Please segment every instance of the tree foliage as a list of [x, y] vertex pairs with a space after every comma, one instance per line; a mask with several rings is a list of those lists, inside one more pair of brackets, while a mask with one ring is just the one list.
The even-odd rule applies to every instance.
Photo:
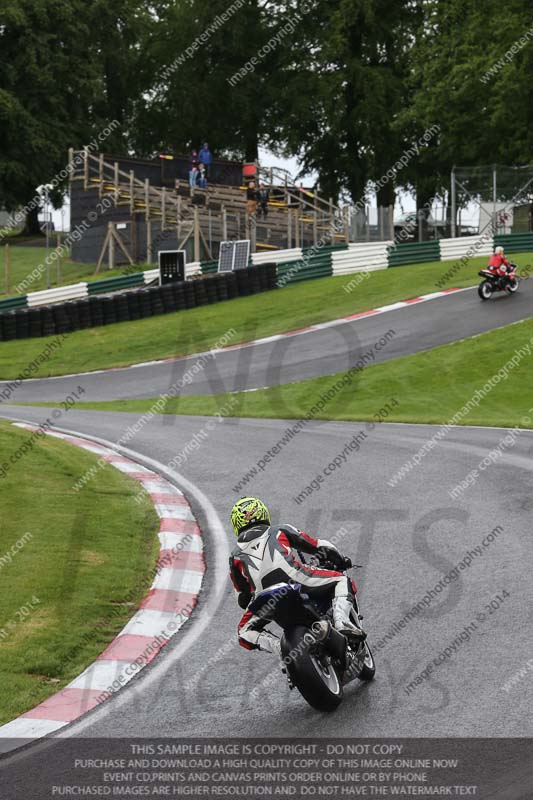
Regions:
[[[162, 150], [181, 152], [208, 140], [216, 153], [254, 159], [262, 143], [283, 154], [299, 156], [305, 172], [318, 172], [323, 193], [334, 197], [343, 192], [358, 201], [371, 181], [379, 180], [410, 145], [435, 123], [442, 131], [390, 181], [379, 190], [378, 202], [391, 205], [397, 184], [417, 191], [419, 204], [446, 187], [453, 164], [527, 163], [533, 154], [533, 23], [529, 0], [487, 0], [483, 4], [457, 0], [135, 0], [2, 0], [0, 15], [0, 203], [10, 208], [29, 201], [38, 185], [49, 180], [66, 162], [68, 146], [81, 147], [114, 119], [120, 123], [103, 148], [148, 156]], [[525, 36], [524, 43], [495, 71], [490, 68]]]

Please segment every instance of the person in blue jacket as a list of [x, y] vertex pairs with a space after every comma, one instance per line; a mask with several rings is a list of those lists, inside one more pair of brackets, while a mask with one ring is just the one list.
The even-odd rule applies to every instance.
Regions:
[[203, 146], [198, 155], [199, 161], [205, 166], [206, 172], [206, 177], [209, 178], [210, 177], [211, 169], [213, 158], [211, 151], [209, 150], [209, 146], [206, 141]]

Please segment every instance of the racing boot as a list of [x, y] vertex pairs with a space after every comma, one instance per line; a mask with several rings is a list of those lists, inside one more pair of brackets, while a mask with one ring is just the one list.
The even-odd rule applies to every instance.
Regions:
[[[335, 629], [347, 637], [352, 639], [356, 639], [362, 641], [366, 638], [366, 634], [361, 627], [355, 624], [350, 618], [350, 613], [354, 607], [350, 596], [342, 596], [333, 598], [332, 606], [334, 625]], [[358, 620], [360, 615], [356, 614]]]
[[262, 631], [259, 635], [257, 642], [259, 649], [263, 651], [272, 653], [281, 658], [281, 642], [277, 637], [266, 631]]

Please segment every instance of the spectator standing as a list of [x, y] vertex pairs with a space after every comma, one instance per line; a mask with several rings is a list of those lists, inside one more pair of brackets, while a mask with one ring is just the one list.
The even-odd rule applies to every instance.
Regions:
[[189, 174], [189, 184], [192, 191], [197, 187], [198, 175], [198, 167], [195, 165], [190, 168]]
[[259, 203], [260, 209], [260, 215], [266, 222], [268, 214], [268, 206], [270, 189], [266, 187], [264, 183], [261, 183], [258, 191], [257, 192], [257, 199]]
[[189, 172], [191, 172], [194, 167], [198, 168], [200, 161], [197, 150], [193, 149], [189, 158]]
[[210, 177], [211, 173], [211, 168], [213, 160], [213, 156], [206, 141], [199, 153], [199, 159], [201, 163], [205, 166], [206, 174], [206, 178]]
[[247, 211], [248, 215], [252, 216], [256, 214], [257, 208], [257, 193], [255, 181], [253, 180], [249, 182], [247, 190]]
[[203, 189], [207, 189], [207, 171], [205, 165], [202, 163], [200, 163], [198, 169], [198, 184], [199, 188]]

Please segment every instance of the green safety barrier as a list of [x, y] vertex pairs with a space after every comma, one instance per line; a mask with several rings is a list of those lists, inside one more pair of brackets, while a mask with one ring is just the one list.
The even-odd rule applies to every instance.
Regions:
[[28, 306], [27, 295], [20, 295], [16, 296], [10, 297], [0, 301], [0, 312], [7, 311], [14, 309], [20, 308], [24, 308]]
[[277, 265], [278, 283], [286, 285], [307, 280], [331, 276], [333, 272], [331, 253], [322, 253], [309, 257], [304, 256], [300, 259], [288, 262], [280, 263]]
[[388, 266], [390, 267], [437, 261], [441, 261], [440, 244], [438, 240], [424, 242], [412, 242], [397, 244], [388, 248]]
[[214, 273], [218, 271], [218, 260], [209, 261], [201, 262], [201, 272], [204, 274]]
[[88, 294], [92, 295], [115, 291], [135, 286], [144, 285], [144, 272], [123, 275], [111, 278], [94, 281], [87, 283], [88, 290]]
[[494, 236], [494, 246], [503, 246], [507, 253], [526, 252], [533, 251], [533, 232], [527, 233], [503, 234], [498, 234]]

